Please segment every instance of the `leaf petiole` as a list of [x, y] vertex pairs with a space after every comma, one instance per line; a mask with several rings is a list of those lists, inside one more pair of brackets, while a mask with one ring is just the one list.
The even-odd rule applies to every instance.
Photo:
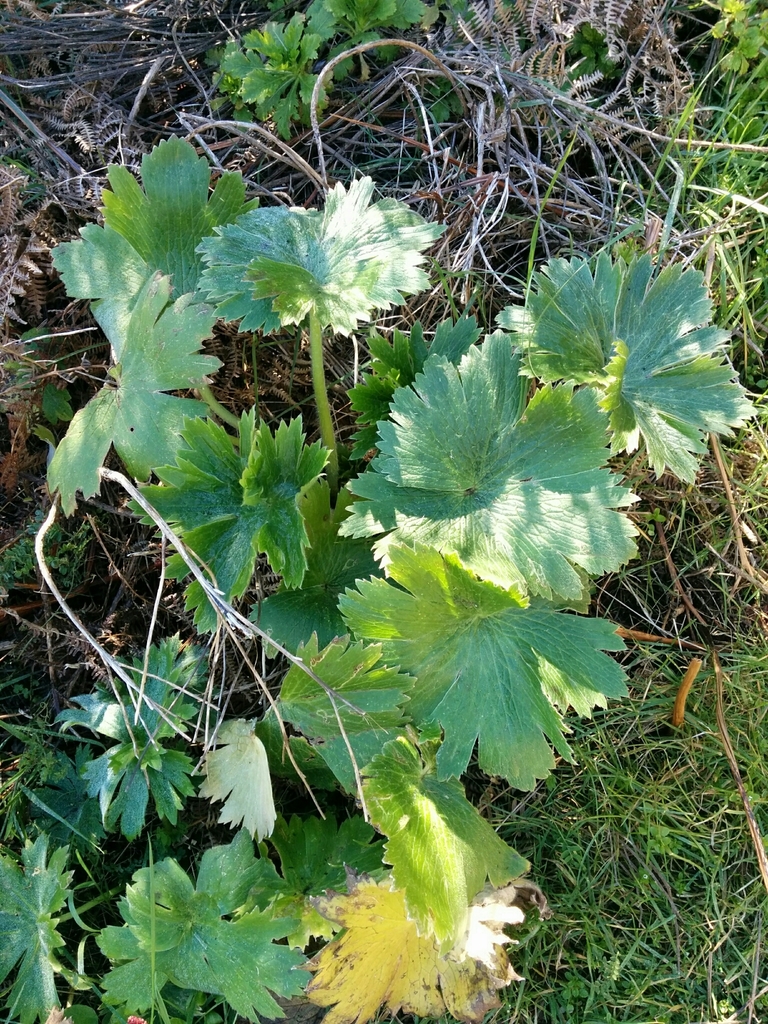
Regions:
[[323, 357], [323, 343], [322, 330], [318, 316], [314, 311], [310, 311], [309, 318], [310, 351], [313, 387], [319, 422], [322, 442], [330, 453], [326, 469], [326, 473], [332, 496], [335, 497], [338, 491], [338, 454], [330, 407], [326, 387]]
[[235, 429], [239, 429], [240, 420], [217, 400], [214, 396], [209, 385], [205, 384], [199, 387], [198, 391], [201, 398], [215, 415], [224, 422]]

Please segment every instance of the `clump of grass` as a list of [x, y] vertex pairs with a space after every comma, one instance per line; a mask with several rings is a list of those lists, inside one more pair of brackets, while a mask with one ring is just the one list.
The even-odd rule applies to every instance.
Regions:
[[[759, 393], [768, 389], [768, 372], [761, 349], [768, 325], [768, 257], [765, 250], [765, 239], [768, 228], [768, 169], [764, 153], [745, 150], [721, 148], [682, 153], [680, 159], [685, 172], [684, 215], [698, 231], [703, 231], [705, 240], [701, 248], [701, 265], [711, 277], [713, 295], [718, 307], [721, 321], [734, 331], [734, 355], [745, 383]], [[707, 87], [704, 110], [709, 110], [708, 138], [717, 143], [759, 146], [765, 142], [765, 125], [768, 114], [768, 57], [764, 57], [747, 75], [730, 74], [713, 78]]]
[[[592, 722], [571, 722], [575, 766], [564, 762], [533, 794], [523, 795], [491, 784], [482, 801], [504, 838], [531, 862], [531, 873], [546, 893], [555, 915], [547, 922], [529, 921], [514, 964], [526, 980], [510, 994], [498, 1021], [512, 1017], [520, 1024], [651, 1024], [755, 1023], [768, 1008], [768, 961], [764, 955], [768, 902], [742, 800], [727, 758], [717, 720], [715, 678], [710, 650], [717, 649], [724, 673], [724, 715], [740, 773], [762, 836], [768, 837], [768, 633], [764, 590], [738, 569], [734, 526], [715, 459], [709, 458], [695, 487], [671, 488], [668, 481], [633, 480], [644, 499], [639, 508], [642, 556], [599, 589], [600, 613], [629, 627], [701, 643], [704, 652], [629, 640], [625, 666], [633, 684], [630, 698], [596, 714]], [[766, 407], [761, 405], [758, 418], [724, 453], [747, 550], [759, 570], [768, 544], [768, 456]], [[686, 667], [697, 652], [705, 663], [689, 694], [683, 727], [672, 727], [672, 710]], [[687, 612], [680, 593], [684, 590], [704, 621], [700, 623]], [[667, 559], [656, 530], [663, 531], [670, 555]]]
[[[760, 951], [766, 900], [739, 795], [730, 771], [715, 722], [715, 688], [710, 666], [704, 668], [689, 699], [685, 725], [676, 731], [669, 720], [686, 659], [680, 653], [652, 646], [637, 652], [631, 672], [637, 684], [629, 701], [600, 713], [592, 723], [574, 724], [575, 767], [562, 764], [546, 785], [517, 803], [509, 792], [494, 799], [491, 811], [505, 838], [531, 861], [533, 874], [546, 892], [555, 915], [550, 921], [532, 926], [516, 959], [526, 980], [512, 996], [517, 1021], [580, 1024], [659, 1021], [668, 1024], [745, 1019], [751, 1005], [755, 1013], [768, 1006], [768, 967]], [[730, 678], [726, 693], [728, 728], [756, 814], [768, 829], [768, 776], [764, 769], [768, 755], [766, 674], [768, 642], [756, 649], [744, 646], [722, 657]]]

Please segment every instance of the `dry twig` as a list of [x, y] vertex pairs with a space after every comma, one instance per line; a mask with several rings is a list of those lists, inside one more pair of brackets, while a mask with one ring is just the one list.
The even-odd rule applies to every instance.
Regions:
[[743, 541], [742, 528], [729, 478], [718, 439], [715, 434], [710, 434], [710, 441], [722, 482], [733, 527], [733, 538], [737, 548], [742, 571], [757, 588], [764, 594], [768, 594], [768, 574], [753, 566]]
[[751, 801], [744, 785], [729, 734], [725, 717], [723, 697], [724, 687], [724, 676], [717, 651], [713, 649], [712, 655], [716, 681], [716, 715], [718, 728], [728, 762], [744, 808], [764, 887], [768, 893], [768, 857], [758, 823], [751, 805]]

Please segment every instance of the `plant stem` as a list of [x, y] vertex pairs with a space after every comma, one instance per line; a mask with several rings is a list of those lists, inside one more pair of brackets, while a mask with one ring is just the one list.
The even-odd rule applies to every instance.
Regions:
[[221, 404], [217, 401], [212, 392], [209, 385], [201, 385], [198, 389], [201, 397], [206, 403], [214, 414], [224, 422], [238, 430], [240, 423], [238, 418]]
[[255, 333], [251, 333], [251, 348], [252, 370], [254, 393], [254, 402], [256, 413], [256, 421], [260, 422], [259, 405], [259, 384], [258, 379], [257, 352], [257, 345]]
[[99, 905], [112, 898], [119, 893], [123, 893], [125, 886], [121, 884], [100, 895], [96, 898], [84, 904], [76, 910], [76, 914], [69, 913], [58, 916], [58, 921], [61, 923], [79, 917], [94, 907]]
[[338, 490], [338, 456], [329, 400], [326, 388], [322, 343], [323, 345], [322, 331], [319, 320], [314, 312], [310, 312], [309, 319], [310, 350], [313, 386], [320, 428], [321, 439], [330, 452], [326, 472], [331, 492], [334, 498]]

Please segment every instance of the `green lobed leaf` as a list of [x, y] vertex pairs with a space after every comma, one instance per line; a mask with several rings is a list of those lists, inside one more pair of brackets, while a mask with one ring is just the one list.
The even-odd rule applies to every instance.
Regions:
[[41, 407], [44, 417], [52, 424], [71, 421], [73, 414], [70, 402], [70, 396], [66, 388], [60, 389], [51, 384], [46, 384], [43, 391]]
[[301, 818], [295, 814], [287, 821], [279, 815], [271, 840], [280, 857], [282, 876], [293, 891], [309, 895], [319, 895], [329, 889], [342, 890], [346, 887], [346, 867], [351, 868], [357, 872], [369, 874], [382, 868], [383, 841], [372, 842], [375, 836], [374, 829], [358, 815], [348, 818], [338, 825], [330, 812], [324, 820], [317, 817]]
[[421, 934], [433, 933], [444, 951], [451, 949], [466, 930], [470, 902], [489, 880], [494, 887], [500, 887], [528, 870], [528, 863], [500, 839], [492, 827], [467, 800], [461, 782], [454, 780], [439, 781], [435, 773], [434, 755], [427, 744], [426, 760], [405, 736], [387, 743], [365, 770], [364, 792], [371, 819], [378, 829], [388, 836], [384, 860], [392, 865], [396, 888], [404, 890], [409, 910], [419, 923]]
[[354, 39], [376, 28], [395, 25], [391, 20], [397, 13], [397, 0], [322, 0], [328, 10], [333, 16], [338, 24]]
[[446, 736], [437, 756], [438, 780], [461, 776], [479, 739], [479, 765], [487, 774], [504, 776], [515, 787], [529, 790], [555, 766], [547, 738], [561, 756], [571, 759], [560, 713], [570, 705], [582, 716], [589, 716], [593, 706], [606, 706], [606, 698], [626, 695], [624, 672], [603, 651], [624, 649], [612, 623], [539, 607], [528, 607], [520, 596], [477, 579], [461, 566], [457, 558], [419, 545], [415, 548], [396, 546], [389, 550], [388, 574], [396, 585], [382, 580], [363, 581], [340, 598], [342, 614], [357, 638], [381, 642], [384, 661], [418, 677], [407, 708], [416, 725], [439, 722]]
[[653, 264], [647, 254], [629, 263], [621, 259], [613, 264], [607, 254], [600, 254], [593, 268], [582, 258], [552, 260], [536, 275], [524, 314], [510, 306], [499, 316], [499, 324], [515, 331], [527, 357], [526, 372], [546, 381], [566, 379], [597, 384], [603, 391], [602, 405], [610, 414], [613, 451], [635, 451], [642, 435], [650, 462], [658, 476], [668, 468], [684, 481], [693, 482], [708, 432], [728, 434], [752, 415], [753, 408], [724, 353], [728, 334], [710, 325], [712, 307], [701, 272], [676, 265], [666, 266], [653, 281]]
[[281, 319], [272, 309], [272, 300], [267, 298], [255, 299], [246, 280], [246, 273], [254, 254], [254, 236], [250, 217], [245, 217], [208, 239], [201, 251], [208, 265], [201, 276], [201, 289], [206, 293], [210, 302], [215, 303], [217, 316], [227, 322], [240, 321], [239, 328], [241, 332], [260, 332], [267, 335], [280, 327]]
[[52, 492], [58, 489], [65, 514], [73, 513], [77, 490], [86, 498], [100, 491], [99, 470], [112, 444], [130, 472], [139, 479], [147, 479], [153, 467], [172, 461], [186, 417], [202, 415], [207, 406], [195, 400], [175, 397], [164, 392], [198, 386], [221, 365], [218, 359], [198, 353], [204, 339], [210, 336], [214, 319], [208, 307], [191, 303], [186, 295], [168, 307], [170, 279], [157, 275], [147, 282], [136, 301], [121, 349], [120, 362], [110, 371], [116, 386], [107, 385], [75, 415], [48, 468], [48, 483]]
[[62, 711], [55, 720], [65, 729], [79, 725], [119, 741], [100, 756], [81, 765], [89, 797], [98, 797], [104, 828], [112, 832], [118, 825], [125, 838], [132, 839], [143, 829], [150, 795], [159, 816], [175, 823], [184, 798], [195, 793], [190, 779], [194, 762], [183, 752], [165, 748], [159, 741], [176, 735], [197, 712], [197, 704], [185, 698], [181, 691], [193, 692], [201, 688], [205, 662], [198, 647], [183, 647], [177, 634], [150, 647], [144, 679], [144, 659], [136, 658], [128, 669], [135, 682], [134, 698], [140, 692], [138, 720], [130, 697], [118, 690], [119, 697], [104, 690], [72, 698], [79, 708]]
[[337, 639], [320, 652], [314, 636], [306, 645], [296, 652], [324, 683], [363, 714], [356, 713], [339, 699], [335, 700], [335, 709], [327, 693], [296, 665], [292, 665], [283, 682], [278, 703], [278, 712], [315, 744], [323, 758], [347, 791], [354, 792], [356, 788], [354, 769], [346, 743], [339, 727], [341, 721], [359, 769], [363, 768], [388, 740], [397, 736], [407, 720], [403, 706], [414, 681], [410, 677], [382, 663], [382, 646], [376, 645], [366, 647], [358, 643], [349, 644], [348, 637]]
[[72, 873], [65, 870], [68, 848], [61, 847], [48, 856], [48, 837], [43, 832], [33, 844], [27, 840], [21, 853], [21, 867], [9, 857], [0, 855], [0, 982], [4, 982], [14, 967], [18, 965], [15, 980], [8, 990], [5, 1004], [9, 1012], [9, 1019], [31, 1024], [37, 1019], [45, 1022], [51, 1009], [60, 1005], [53, 975], [60, 969], [55, 951], [65, 945], [57, 930], [58, 913], [66, 905]]
[[251, 887], [258, 884], [263, 875], [247, 834], [241, 831], [231, 844], [206, 851], [201, 859], [196, 887], [175, 860], [166, 859], [151, 867], [138, 870], [119, 907], [125, 926], [103, 928], [97, 941], [103, 953], [117, 964], [104, 978], [105, 1000], [138, 1015], [154, 1004], [154, 991], [160, 992], [167, 982], [185, 988], [222, 996], [236, 1012], [252, 1021], [285, 1016], [270, 992], [287, 998], [299, 994], [303, 986], [300, 972], [294, 970], [304, 961], [300, 954], [273, 941], [287, 935], [295, 923], [255, 909], [236, 915], [246, 901]]
[[377, 422], [388, 418], [392, 399], [396, 390], [413, 383], [430, 353], [442, 355], [456, 364], [477, 340], [481, 332], [477, 327], [475, 318], [463, 314], [455, 324], [452, 320], [441, 321], [436, 330], [434, 339], [429, 349], [424, 341], [422, 325], [415, 323], [408, 334], [394, 329], [391, 343], [373, 330], [369, 336], [368, 345], [372, 358], [370, 372], [364, 375], [361, 382], [348, 391], [351, 407], [357, 414], [358, 429], [353, 438], [355, 443], [351, 454], [353, 458], [363, 458], [378, 442]]
[[377, 555], [385, 557], [390, 545], [401, 542], [426, 544], [457, 555], [465, 567], [504, 588], [578, 601], [584, 588], [579, 568], [595, 575], [617, 569], [635, 553], [634, 528], [627, 517], [616, 511], [636, 499], [606, 467], [606, 421], [593, 390], [543, 387], [525, 407], [526, 382], [519, 375], [519, 358], [511, 353], [506, 335], [490, 335], [481, 348], [471, 348], [458, 367], [431, 355], [413, 387], [395, 391], [390, 422], [379, 423], [379, 454], [366, 472], [349, 484], [354, 494], [369, 500], [357, 503], [339, 532], [356, 537], [388, 534], [374, 545]]
[[[268, 715], [254, 727], [256, 735], [260, 738], [266, 748], [271, 776], [283, 779], [303, 789], [304, 785], [285, 749], [280, 726], [273, 715]], [[336, 778], [318, 752], [303, 736], [289, 736], [290, 751], [298, 767], [313, 790], [334, 790], [337, 786]]]
[[352, 457], [362, 459], [377, 444], [378, 438], [377, 424], [388, 417], [390, 404], [396, 389], [413, 383], [417, 373], [421, 371], [428, 354], [428, 350], [423, 338], [423, 330], [420, 323], [416, 323], [408, 334], [394, 328], [391, 343], [373, 329], [369, 334], [368, 347], [372, 357], [370, 372], [364, 374], [360, 383], [348, 391], [351, 408], [357, 415], [358, 431], [352, 436], [355, 443], [351, 453]]
[[57, 767], [47, 786], [34, 790], [30, 795], [30, 815], [55, 843], [71, 842], [73, 849], [96, 848], [104, 835], [99, 805], [95, 799], [88, 797], [86, 784], [82, 776], [82, 770], [88, 758], [88, 749], [84, 746], [79, 746], [76, 751], [74, 764], [67, 755], [60, 751], [55, 754]]
[[142, 290], [153, 275], [153, 271], [125, 238], [111, 228], [89, 224], [80, 229], [81, 240], [63, 243], [55, 248], [52, 255], [54, 266], [63, 279], [68, 295], [75, 298], [98, 299], [90, 306], [111, 343], [115, 359], [119, 359], [124, 339], [128, 336], [130, 319]]
[[317, 817], [302, 819], [294, 815], [288, 823], [280, 815], [270, 841], [278, 852], [287, 891], [276, 898], [272, 905], [273, 913], [300, 917], [300, 927], [288, 937], [289, 944], [303, 949], [312, 937], [330, 939], [335, 930], [331, 922], [320, 916], [312, 904], [311, 897], [323, 894], [327, 889], [344, 891], [347, 881], [347, 867], [368, 874], [382, 874], [382, 841], [371, 843], [375, 831], [359, 815], [346, 819], [338, 828], [332, 815], [328, 814], [324, 820]]
[[[218, 587], [228, 601], [243, 594], [251, 579], [259, 552], [265, 552], [274, 571], [283, 575], [287, 586], [300, 586], [305, 575], [308, 539], [299, 504], [301, 494], [318, 476], [327, 461], [327, 453], [318, 442], [305, 446], [300, 416], [289, 424], [282, 422], [273, 436], [266, 423], [256, 427], [254, 411], [241, 416], [238, 451], [230, 435], [212, 420], [188, 420], [181, 433], [187, 446], [176, 453], [176, 466], [166, 465], [156, 471], [163, 484], [144, 487], [142, 493], [213, 573]], [[200, 632], [212, 631], [216, 626], [216, 615], [196, 581], [187, 589], [187, 607], [195, 610], [195, 624]], [[174, 578], [183, 579], [189, 571], [178, 555], [169, 561], [168, 572]]]
[[435, 335], [429, 347], [429, 354], [441, 356], [457, 365], [479, 339], [482, 332], [478, 327], [476, 317], [472, 316], [465, 312], [455, 321], [448, 319], [440, 322], [435, 330]]
[[245, 189], [241, 174], [229, 172], [222, 174], [209, 197], [211, 171], [206, 160], [198, 157], [192, 144], [174, 136], [160, 144], [142, 158], [143, 191], [127, 168], [113, 164], [107, 171], [112, 190], [103, 191], [104, 228], [89, 225], [81, 230], [81, 240], [62, 244], [55, 249], [53, 259], [71, 297], [101, 300], [93, 306], [114, 347], [116, 359], [121, 357], [121, 343], [138, 294], [156, 272], [171, 276], [175, 296], [196, 291], [202, 262], [195, 247], [219, 225], [230, 223], [255, 204], [245, 202]]
[[346, 48], [361, 41], [361, 37], [380, 28], [406, 30], [423, 19], [426, 8], [422, 0], [314, 0], [307, 11], [311, 27], [326, 40], [341, 32], [350, 39], [344, 43]]
[[[199, 248], [209, 266], [201, 278], [201, 288], [206, 289], [210, 301], [217, 303], [217, 314], [228, 319], [249, 316], [245, 298], [254, 303], [249, 321], [265, 320], [269, 309], [285, 324], [300, 324], [312, 311], [323, 326], [348, 335], [377, 308], [386, 309], [403, 302], [403, 296], [425, 289], [429, 281], [421, 267], [424, 249], [441, 234], [443, 227], [429, 224], [399, 201], [384, 199], [371, 205], [374, 186], [370, 177], [354, 181], [347, 190], [340, 182], [328, 195], [324, 211], [295, 208], [269, 208], [247, 212], [235, 225], [218, 228], [215, 237], [203, 241]], [[237, 271], [247, 259], [245, 273], [238, 283]], [[229, 282], [216, 268], [228, 267]]]
[[358, 579], [381, 574], [367, 541], [338, 537], [339, 526], [349, 513], [352, 497], [347, 491], [338, 496], [335, 509], [331, 510], [329, 484], [321, 479], [299, 498], [299, 507], [307, 533], [308, 541], [306, 573], [300, 589], [288, 589], [283, 582], [278, 591], [253, 608], [251, 619], [283, 646], [294, 651], [316, 633], [320, 647], [324, 647], [346, 630], [338, 607], [338, 596]]

